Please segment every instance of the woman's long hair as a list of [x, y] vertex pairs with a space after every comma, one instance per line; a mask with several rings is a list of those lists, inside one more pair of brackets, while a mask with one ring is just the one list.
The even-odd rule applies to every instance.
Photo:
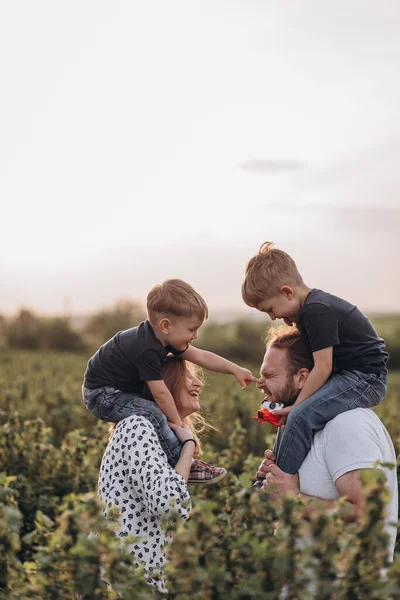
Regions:
[[[187, 393], [187, 385], [186, 381], [187, 371], [202, 381], [205, 379], [202, 370], [195, 365], [186, 361], [179, 357], [167, 357], [162, 370], [163, 379], [175, 402], [179, 415], [181, 412], [181, 394]], [[195, 456], [200, 456], [202, 452], [200, 437], [205, 428], [213, 428], [200, 413], [195, 413], [184, 418], [183, 421], [188, 425], [192, 432], [197, 444]], [[147, 385], [145, 383], [143, 397], [149, 399], [153, 399]], [[109, 439], [111, 439], [116, 427], [116, 423], [111, 423], [109, 430]]]

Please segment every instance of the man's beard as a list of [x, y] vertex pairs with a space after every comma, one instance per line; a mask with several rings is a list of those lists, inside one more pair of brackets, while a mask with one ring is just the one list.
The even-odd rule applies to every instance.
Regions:
[[280, 393], [276, 392], [274, 401], [279, 403], [283, 403], [285, 407], [293, 405], [299, 393], [296, 389], [293, 382], [293, 377], [288, 375], [286, 380], [286, 384], [284, 389], [279, 392]]

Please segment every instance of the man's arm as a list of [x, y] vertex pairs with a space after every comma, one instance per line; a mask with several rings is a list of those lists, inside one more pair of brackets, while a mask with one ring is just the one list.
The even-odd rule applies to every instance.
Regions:
[[[362, 491], [360, 476], [360, 469], [347, 472], [336, 480], [335, 486], [341, 497], [346, 497], [342, 510], [341, 517], [345, 523], [350, 523], [358, 520], [362, 514], [364, 507], [364, 497]], [[318, 505], [322, 503], [327, 508], [332, 508], [336, 501], [332, 500], [325, 500], [317, 498], [301, 493], [300, 495], [305, 501], [310, 500], [317, 500], [318, 502], [307, 503], [305, 509], [305, 518], [310, 519], [319, 510]]]
[[243, 368], [228, 360], [214, 353], [190, 346], [180, 355], [185, 359], [203, 368], [213, 371], [225, 374], [231, 374], [235, 376], [243, 389], [245, 389], [247, 385], [254, 381], [257, 381], [257, 378], [253, 376], [250, 370]]
[[146, 382], [155, 401], [158, 406], [167, 418], [167, 420], [179, 426], [182, 426], [182, 420], [177, 410], [175, 402], [170, 392], [166, 386], [164, 380], [155, 380]]
[[[267, 489], [273, 498], [275, 499], [288, 494], [299, 495], [305, 501], [304, 518], [308, 519], [312, 519], [313, 515], [320, 512], [321, 506], [325, 508], [333, 508], [337, 500], [327, 500], [305, 494], [300, 492], [299, 481], [298, 475], [291, 475], [284, 472], [275, 465], [275, 457], [271, 451], [266, 451], [264, 460], [261, 464], [257, 473], [257, 478], [265, 477], [263, 484], [263, 490]], [[364, 506], [364, 500], [360, 478], [360, 469], [347, 472], [336, 480], [335, 486], [340, 496], [346, 498], [343, 504], [342, 517], [344, 522], [349, 523], [357, 520], [362, 513]], [[308, 502], [314, 500], [316, 502]]]

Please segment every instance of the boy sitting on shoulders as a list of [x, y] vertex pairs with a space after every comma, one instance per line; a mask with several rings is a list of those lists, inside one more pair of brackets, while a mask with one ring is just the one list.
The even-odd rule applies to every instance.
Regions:
[[[180, 456], [181, 445], [177, 437], [168, 424], [183, 426], [174, 401], [163, 380], [162, 369], [166, 356], [170, 353], [210, 370], [234, 375], [243, 389], [250, 383], [257, 380], [251, 372], [213, 353], [195, 348], [190, 345], [197, 337], [197, 331], [208, 316], [208, 309], [204, 300], [190, 285], [179, 279], [172, 279], [154, 287], [149, 293], [147, 299], [148, 318], [136, 327], [120, 332], [100, 347], [88, 363], [84, 378], [83, 395], [86, 406], [97, 418], [116, 423], [133, 414], [141, 415], [149, 419], [155, 428], [170, 464], [174, 467]], [[188, 482], [210, 484], [220, 481], [227, 473], [225, 469], [211, 466], [201, 460], [194, 460]], [[145, 383], [152, 394], [152, 399], [145, 399]]]
[[370, 408], [379, 404], [386, 394], [387, 384], [387, 366], [388, 354], [385, 350], [384, 340], [378, 336], [368, 319], [353, 305], [338, 297], [318, 289], [308, 287], [304, 282], [293, 259], [285, 252], [273, 247], [272, 242], [265, 242], [260, 248], [259, 253], [247, 263], [245, 279], [242, 286], [242, 297], [246, 304], [268, 314], [272, 320], [281, 319], [289, 326], [295, 324], [309, 345], [314, 359], [314, 366], [305, 384], [293, 405], [272, 412], [282, 416], [281, 423], [287, 422], [276, 464], [282, 471], [292, 474], [297, 473], [311, 446], [314, 432], [323, 428], [326, 423], [342, 412], [358, 407]]

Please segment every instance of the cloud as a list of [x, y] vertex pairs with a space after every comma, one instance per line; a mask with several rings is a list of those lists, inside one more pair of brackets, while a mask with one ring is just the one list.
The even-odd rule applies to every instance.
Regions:
[[305, 168], [305, 164], [296, 160], [288, 159], [250, 159], [252, 160], [245, 161], [239, 164], [240, 168], [251, 173], [262, 174], [277, 174], [297, 170], [301, 170]]

